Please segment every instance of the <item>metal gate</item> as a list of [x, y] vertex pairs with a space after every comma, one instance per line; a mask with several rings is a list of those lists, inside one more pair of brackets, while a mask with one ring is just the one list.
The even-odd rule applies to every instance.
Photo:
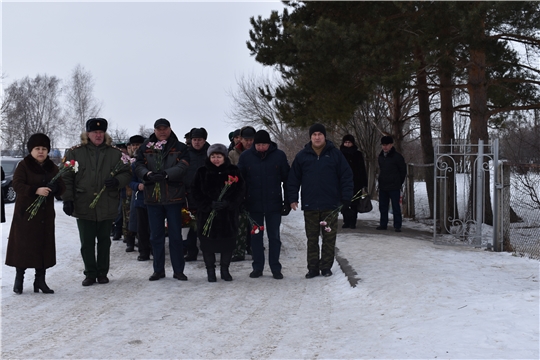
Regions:
[[[500, 250], [499, 224], [500, 220], [498, 212], [502, 188], [498, 155], [498, 138], [486, 145], [481, 140], [476, 144], [454, 141], [450, 144], [437, 144], [435, 150], [435, 171], [434, 218], [434, 243], [449, 245], [465, 245]], [[493, 205], [487, 208], [493, 210], [493, 227], [488, 227], [484, 224], [486, 204]], [[490, 193], [486, 192], [486, 186], [490, 187]]]

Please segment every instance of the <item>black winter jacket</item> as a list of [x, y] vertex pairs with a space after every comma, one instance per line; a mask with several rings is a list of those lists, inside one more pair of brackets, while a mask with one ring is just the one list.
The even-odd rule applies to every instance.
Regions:
[[[225, 157], [225, 163], [218, 167], [211, 163], [209, 159], [205, 159], [205, 166], [198, 169], [193, 182], [192, 190], [192, 194], [197, 206], [197, 234], [201, 242], [201, 250], [204, 252], [213, 252], [218, 253], [232, 251], [235, 247], [239, 224], [239, 209], [244, 197], [245, 187], [244, 181], [237, 166], [231, 164], [229, 159]], [[212, 211], [212, 202], [217, 201], [226, 181], [227, 181], [229, 176], [238, 176], [238, 182], [232, 184], [225, 193], [222, 199], [228, 203], [227, 208], [217, 211], [208, 234], [203, 235], [205, 225], [209, 216]]]
[[137, 154], [136, 167], [136, 174], [141, 179], [145, 179], [145, 176], [149, 171], [156, 172], [163, 169], [169, 178], [160, 182], [161, 194], [161, 199], [154, 196], [155, 183], [150, 181], [144, 181], [145, 187], [144, 193], [145, 197], [145, 204], [150, 205], [160, 204], [165, 205], [180, 203], [185, 203], [185, 189], [184, 180], [189, 164], [189, 155], [187, 145], [179, 141], [175, 133], [171, 131], [171, 134], [162, 151], [162, 167], [158, 166], [158, 159], [160, 154], [157, 151], [147, 147], [148, 143], [158, 141], [154, 133], [142, 144]]
[[292, 164], [287, 183], [287, 192], [290, 203], [298, 202], [298, 192], [301, 186], [301, 200], [302, 210], [333, 210], [341, 205], [342, 200], [350, 201], [353, 196], [353, 175], [351, 169], [343, 155], [334, 145], [331, 141], [326, 140], [326, 144], [319, 157], [313, 149], [311, 141], [297, 154]]
[[407, 174], [406, 164], [402, 155], [396, 151], [393, 146], [385, 157], [383, 151], [381, 151], [378, 157], [379, 169], [378, 185], [380, 190], [386, 191], [399, 190], [404, 182]]
[[[286, 189], [286, 183], [290, 169], [285, 153], [277, 148], [276, 144], [272, 142], [268, 150], [264, 153], [258, 152], [254, 146], [243, 152], [240, 156], [238, 166], [246, 183], [246, 204], [248, 211], [265, 213], [280, 212], [283, 204], [282, 189]], [[289, 199], [286, 199], [287, 204]]]
[[196, 203], [192, 195], [191, 187], [197, 171], [199, 168], [205, 165], [205, 161], [207, 158], [207, 151], [210, 145], [207, 141], [199, 151], [191, 147], [188, 150], [190, 158], [189, 161], [189, 166], [185, 177], [186, 193], [187, 198], [188, 202], [188, 208], [192, 211], [196, 211]]

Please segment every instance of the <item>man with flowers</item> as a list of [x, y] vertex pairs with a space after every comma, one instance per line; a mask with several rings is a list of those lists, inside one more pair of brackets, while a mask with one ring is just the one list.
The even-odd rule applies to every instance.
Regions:
[[[119, 189], [128, 184], [131, 177], [128, 164], [122, 162], [122, 152], [117, 148], [113, 146], [111, 137], [106, 133], [108, 124], [104, 118], [91, 118], [86, 123], [86, 131], [81, 136], [82, 143], [66, 151], [64, 162], [74, 160], [78, 162], [79, 167], [77, 172], [65, 172], [62, 177], [66, 186], [66, 190], [62, 197], [64, 204], [63, 209], [66, 214], [77, 218], [77, 223], [81, 244], [81, 253], [85, 267], [84, 274], [83, 286], [93, 285], [96, 281], [101, 284], [109, 283], [107, 275], [109, 270], [111, 241], [110, 236], [112, 224], [118, 213]], [[96, 238], [97, 240], [97, 255], [96, 252]]]
[[[264, 130], [258, 130], [254, 137], [254, 145], [242, 153], [239, 160], [238, 166], [246, 183], [246, 206], [253, 221], [262, 226], [265, 221], [268, 238], [269, 254], [268, 258], [270, 269], [275, 279], [283, 279], [279, 259], [281, 246], [280, 233], [281, 216], [290, 213], [290, 204], [287, 199], [283, 203], [282, 188], [286, 183], [290, 168], [285, 153], [277, 148], [276, 143], [271, 141], [269, 133]], [[254, 279], [262, 276], [265, 263], [263, 241], [263, 231], [256, 232], [251, 234], [251, 244], [253, 261], [252, 265], [253, 269], [249, 276]]]
[[189, 156], [188, 147], [180, 141], [170, 127], [170, 123], [167, 119], [161, 118], [154, 122], [154, 133], [141, 146], [137, 155], [135, 170], [137, 176], [144, 181], [144, 202], [147, 206], [150, 229], [150, 240], [153, 256], [153, 273], [148, 280], [154, 281], [165, 277], [165, 219], [167, 219], [170, 258], [173, 269], [173, 278], [186, 282], [187, 278], [184, 274], [185, 261], [183, 256], [182, 235], [182, 208], [186, 206], [186, 201], [184, 179], [189, 166]]
[[[308, 271], [306, 278], [311, 278], [321, 275], [327, 277], [332, 275], [331, 268], [334, 262], [337, 231], [337, 209], [341, 209], [345, 213], [350, 210], [350, 206], [353, 195], [353, 176], [352, 171], [341, 151], [330, 141], [326, 139], [326, 128], [321, 124], [314, 124], [309, 128], [310, 141], [296, 156], [292, 164], [287, 183], [288, 198], [291, 202], [291, 209], [297, 211], [299, 199], [298, 194], [301, 187], [301, 199], [305, 222], [305, 228], [307, 239], [307, 255]], [[319, 246], [319, 237], [322, 233], [322, 252]]]

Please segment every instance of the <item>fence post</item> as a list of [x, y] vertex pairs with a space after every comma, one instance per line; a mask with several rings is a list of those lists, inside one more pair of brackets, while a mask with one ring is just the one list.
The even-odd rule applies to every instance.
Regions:
[[510, 239], [510, 226], [511, 222], [510, 215], [510, 199], [511, 195], [510, 182], [511, 168], [509, 164], [503, 162], [502, 171], [502, 182], [501, 209], [500, 213], [502, 218], [501, 223], [502, 237], [502, 251], [512, 251], [514, 250], [511, 244]]
[[404, 201], [405, 203], [404, 212], [404, 216], [410, 218], [415, 219], [415, 212], [414, 189], [414, 166], [411, 164], [407, 164], [407, 180], [405, 183], [405, 197]]

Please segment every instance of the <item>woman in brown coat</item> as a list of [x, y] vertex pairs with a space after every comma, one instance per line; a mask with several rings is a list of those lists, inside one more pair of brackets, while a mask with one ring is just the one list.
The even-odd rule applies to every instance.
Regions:
[[[31, 136], [28, 141], [27, 145], [30, 155], [26, 156], [18, 165], [13, 175], [13, 187], [17, 194], [6, 254], [6, 265], [16, 267], [16, 276], [13, 291], [20, 295], [23, 291], [24, 272], [28, 268], [35, 268], [34, 292], [55, 293], [47, 285], [45, 281], [46, 268], [50, 268], [56, 264], [55, 240], [55, 225], [54, 196], [62, 194], [65, 190], [65, 186], [61, 178], [51, 183], [52, 178], [58, 173], [59, 169], [48, 157], [50, 149], [50, 139], [44, 134], [39, 133]], [[25, 210], [37, 199], [39, 195], [47, 197], [33, 218], [29, 220], [30, 213]]]

